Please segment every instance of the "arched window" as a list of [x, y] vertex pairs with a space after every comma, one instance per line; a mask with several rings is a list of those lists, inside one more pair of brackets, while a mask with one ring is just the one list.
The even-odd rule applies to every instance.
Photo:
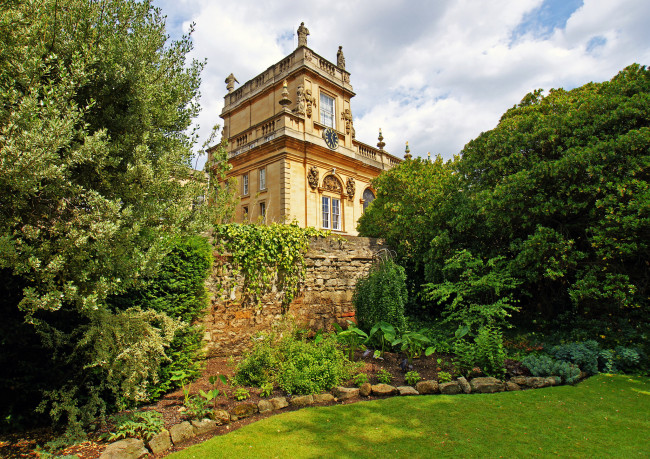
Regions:
[[375, 196], [373, 192], [368, 188], [363, 192], [363, 196], [362, 198], [364, 202], [363, 203], [363, 207], [364, 213], [368, 206], [375, 198]]
[[342, 209], [340, 197], [343, 191], [340, 181], [333, 175], [329, 175], [324, 178], [322, 187], [325, 192], [321, 198], [322, 224], [322, 228], [339, 231], [342, 229], [341, 224], [341, 217]]

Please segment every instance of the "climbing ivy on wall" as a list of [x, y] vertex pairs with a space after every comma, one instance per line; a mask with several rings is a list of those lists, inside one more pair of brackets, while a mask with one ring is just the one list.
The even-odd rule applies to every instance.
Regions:
[[328, 236], [331, 232], [308, 228], [301, 228], [295, 222], [290, 224], [281, 224], [273, 223], [269, 225], [243, 224], [226, 224], [215, 226], [215, 247], [223, 253], [230, 253], [232, 257], [233, 276], [242, 275], [244, 279], [242, 287], [243, 301], [259, 306], [263, 295], [268, 292], [275, 286], [281, 297], [283, 308], [287, 308], [298, 292], [305, 272], [304, 254], [308, 251], [310, 238]]

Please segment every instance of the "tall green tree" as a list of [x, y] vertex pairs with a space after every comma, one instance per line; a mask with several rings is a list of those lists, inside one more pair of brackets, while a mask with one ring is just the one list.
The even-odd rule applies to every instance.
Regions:
[[[414, 288], [427, 290], [422, 303], [436, 314], [438, 305], [459, 311], [477, 305], [497, 304], [498, 296], [519, 302], [523, 312], [538, 312], [549, 318], [562, 314], [601, 320], [608, 334], [617, 335], [616, 321], [627, 321], [642, 337], [648, 334], [650, 267], [650, 171], [650, 70], [634, 64], [621, 71], [609, 82], [588, 84], [571, 90], [534, 91], [503, 115], [497, 127], [466, 144], [459, 158], [443, 166], [435, 162], [426, 166], [408, 160], [375, 181], [379, 195], [359, 222], [361, 234], [384, 237], [401, 253], [403, 262], [424, 266]], [[458, 295], [467, 295], [467, 279], [478, 282], [471, 290], [471, 303], [462, 305]], [[437, 168], [446, 172], [433, 178], [427, 170]], [[467, 272], [473, 265], [482, 266], [481, 274]], [[462, 256], [472, 261], [457, 269]], [[496, 281], [507, 278], [506, 285]]]
[[13, 0], [4, 2], [0, 11], [0, 269], [5, 277], [19, 278], [21, 291], [15, 306], [61, 364], [71, 369], [42, 407], [65, 421], [87, 420], [113, 403], [120, 407], [146, 398], [146, 385], [165, 356], [164, 352], [179, 324], [160, 311], [134, 309], [112, 312], [106, 305], [106, 298], [138, 286], [142, 279], [151, 278], [177, 238], [203, 229], [202, 207], [194, 205], [197, 198], [206, 194], [203, 173], [190, 174], [193, 135], [187, 131], [199, 109], [197, 101], [202, 62], [185, 60], [192, 44], [189, 35], [171, 43], [167, 40], [163, 15], [147, 1]]

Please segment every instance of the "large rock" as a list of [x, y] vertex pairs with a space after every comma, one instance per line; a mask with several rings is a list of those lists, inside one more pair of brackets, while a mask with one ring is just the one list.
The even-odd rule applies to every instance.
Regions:
[[325, 394], [317, 394], [313, 396], [314, 402], [315, 403], [327, 403], [332, 402], [334, 401], [334, 397], [333, 395], [328, 393], [323, 393]]
[[467, 378], [460, 376], [462, 377], [457, 378], [457, 380], [462, 391], [466, 394], [470, 394], [472, 390], [470, 385], [466, 379]]
[[410, 386], [398, 386], [397, 389], [400, 395], [403, 396], [415, 395], [419, 395], [419, 393], [414, 387]]
[[276, 397], [274, 398], [269, 401], [273, 404], [274, 410], [279, 410], [288, 406], [289, 405], [287, 399], [284, 397]]
[[478, 377], [480, 378], [475, 378], [470, 381], [470, 384], [473, 391], [479, 393], [493, 393], [505, 391], [505, 387], [502, 381], [496, 378], [492, 377]]
[[258, 408], [256, 404], [252, 403], [243, 403], [234, 407], [230, 412], [231, 418], [236, 417], [237, 419], [249, 417], [254, 414], [258, 412]]
[[146, 449], [142, 440], [133, 438], [128, 438], [126, 439], [120, 440], [109, 445], [100, 456], [100, 459], [138, 459], [148, 455], [148, 450]]
[[359, 389], [359, 395], [366, 397], [370, 396], [370, 395], [372, 391], [372, 385], [369, 383], [363, 383]]
[[223, 410], [214, 410], [213, 413], [213, 418], [217, 424], [218, 425], [222, 425], [229, 424], [230, 422], [230, 415], [227, 411]]
[[274, 406], [272, 402], [268, 400], [260, 400], [258, 403], [258, 411], [261, 413], [269, 412], [274, 410]]
[[176, 445], [181, 443], [195, 436], [195, 430], [191, 423], [187, 421], [175, 425], [170, 428], [170, 433], [172, 442]]
[[346, 400], [360, 396], [359, 395], [359, 388], [346, 388], [341, 386], [337, 386], [332, 391], [333, 395], [340, 400]]
[[431, 380], [426, 380], [424, 381], [419, 381], [415, 387], [418, 392], [423, 395], [428, 394], [434, 394], [439, 392], [439, 385], [437, 381]]
[[314, 399], [312, 395], [306, 395], [302, 396], [298, 396], [294, 397], [289, 401], [292, 406], [301, 407], [313, 405], [314, 401]]
[[554, 385], [556, 381], [554, 377], [536, 377], [514, 376], [510, 381], [521, 386], [537, 389], [538, 388], [542, 388]]
[[517, 391], [521, 390], [521, 387], [517, 384], [511, 381], [507, 381], [506, 383], [505, 381], [506, 390], [509, 391]]
[[196, 435], [200, 435], [214, 430], [216, 429], [217, 425], [216, 421], [209, 419], [203, 419], [201, 420], [191, 420], [191, 424], [195, 429]]
[[155, 455], [159, 454], [167, 450], [172, 447], [170, 433], [165, 428], [162, 431], [155, 435], [147, 442], [147, 446], [151, 452]]
[[452, 381], [445, 383], [439, 384], [439, 389], [441, 394], [448, 395], [453, 395], [458, 394], [462, 392], [462, 390], [458, 382], [456, 381]]
[[380, 383], [381, 384], [372, 385], [372, 392], [374, 395], [383, 396], [395, 395], [398, 391], [397, 388], [391, 385]]

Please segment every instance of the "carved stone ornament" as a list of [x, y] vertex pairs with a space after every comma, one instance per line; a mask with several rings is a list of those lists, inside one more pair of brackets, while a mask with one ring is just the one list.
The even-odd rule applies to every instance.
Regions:
[[341, 182], [333, 175], [329, 175], [324, 178], [323, 183], [323, 190], [338, 193], [343, 193]]
[[351, 112], [349, 108], [347, 108], [343, 111], [342, 116], [342, 120], [345, 122], [346, 134], [351, 134], [354, 139], [356, 134], [353, 124], [353, 117]]
[[235, 82], [239, 83], [234, 76], [232, 72], [225, 80], [225, 82], [227, 85], [227, 89], [228, 93], [234, 92], [233, 91], [235, 86]]
[[312, 92], [311, 89], [307, 89], [306, 92], [305, 98], [306, 104], [306, 111], [307, 117], [311, 118], [313, 109], [316, 109], [316, 98], [312, 96]]
[[348, 178], [346, 184], [346, 190], [348, 195], [350, 199], [354, 199], [353, 198], [355, 194], [355, 180], [352, 178]]
[[308, 173], [308, 182], [311, 188], [314, 189], [318, 187], [319, 178], [319, 174], [318, 169], [316, 166], [311, 166]]
[[294, 110], [295, 113], [301, 115], [305, 115], [306, 106], [305, 93], [303, 85], [299, 85], [297, 89], [297, 105], [295, 109]]

